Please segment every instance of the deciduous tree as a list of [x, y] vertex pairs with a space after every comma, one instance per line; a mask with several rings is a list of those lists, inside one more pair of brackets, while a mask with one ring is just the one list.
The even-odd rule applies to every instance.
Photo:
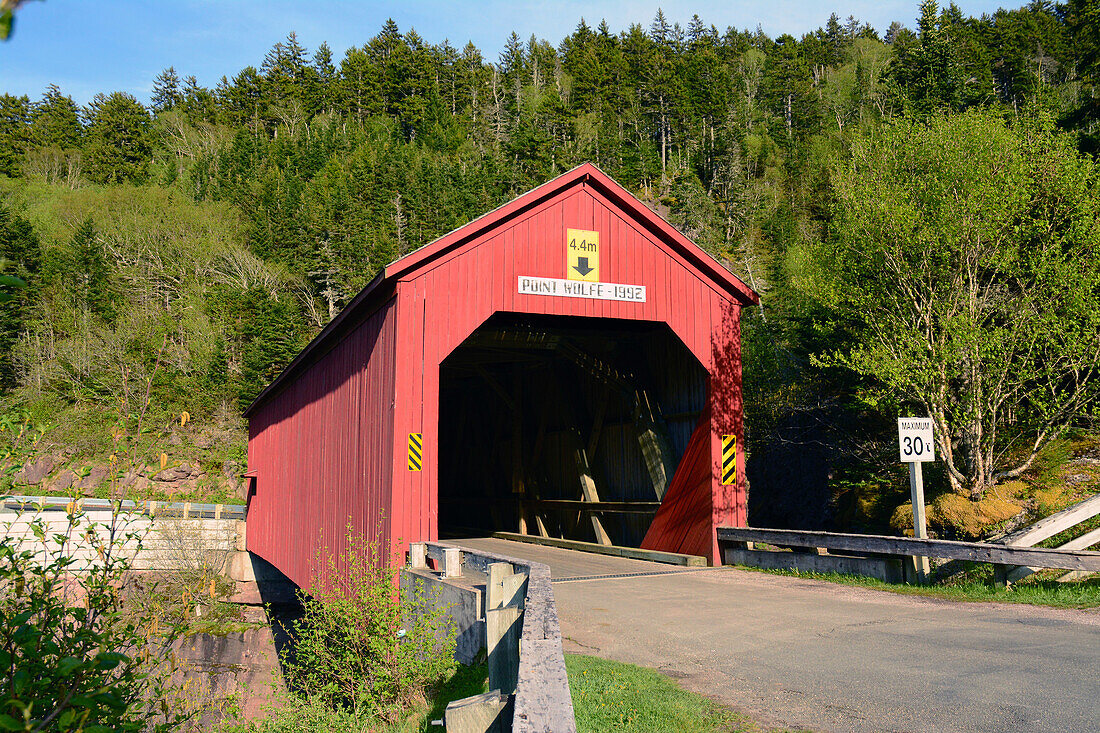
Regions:
[[835, 216], [831, 236], [813, 251], [806, 283], [852, 335], [850, 344], [822, 357], [823, 363], [845, 367], [870, 380], [869, 398], [910, 406], [934, 419], [938, 445], [951, 487], [977, 498], [991, 485], [1024, 472], [1042, 447], [1095, 407], [1100, 393], [1100, 201], [1096, 163], [1076, 153], [1071, 137], [1055, 133], [1047, 122], [1022, 122], [1013, 128], [989, 112], [920, 121], [904, 119], [855, 139], [850, 160], [834, 171]]

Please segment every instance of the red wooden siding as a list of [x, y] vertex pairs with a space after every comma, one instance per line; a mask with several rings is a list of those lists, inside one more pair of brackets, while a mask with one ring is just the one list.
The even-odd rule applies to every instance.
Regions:
[[712, 556], [711, 523], [713, 508], [710, 449], [711, 416], [709, 407], [702, 414], [666, 492], [661, 505], [641, 545], [642, 548], [707, 556]]
[[257, 472], [255, 493], [249, 502], [248, 549], [272, 563], [300, 587], [309, 588], [315, 575], [324, 575], [325, 561], [318, 566], [322, 553], [342, 553], [349, 523], [354, 534], [384, 544], [389, 536], [391, 465], [388, 458], [393, 439], [393, 414], [391, 407], [394, 381], [395, 325], [391, 300], [301, 376], [250, 416], [249, 467]]
[[[647, 547], [702, 553], [718, 561], [714, 526], [746, 523], [740, 380], [740, 306], [755, 301], [754, 293], [593, 166], [584, 165], [390, 265], [250, 407], [249, 469], [257, 473], [256, 492], [250, 503], [248, 547], [308, 589], [321, 548], [334, 553], [343, 549], [346, 525], [400, 551], [408, 542], [438, 537], [438, 460], [440, 363], [494, 312], [582, 316], [666, 323], [708, 373], [708, 421], [700, 427], [675, 478], [685, 473], [684, 486], [665, 495], [669, 503], [704, 487], [710, 494], [689, 511], [661, 509], [662, 520], [646, 536]], [[647, 286], [645, 303], [518, 294], [519, 276], [566, 278], [566, 229], [599, 231], [601, 282]], [[720, 435], [738, 435], [738, 485], [726, 488], [719, 483]], [[423, 433], [423, 470], [407, 470], [408, 433]], [[393, 288], [393, 297], [380, 307], [371, 303], [384, 288]], [[348, 325], [369, 314], [364, 323]]]

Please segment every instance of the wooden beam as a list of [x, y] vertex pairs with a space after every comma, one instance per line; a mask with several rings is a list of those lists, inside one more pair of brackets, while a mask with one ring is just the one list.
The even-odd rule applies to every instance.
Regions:
[[1008, 565], [1027, 565], [1074, 570], [1100, 571], [1100, 552], [1072, 551], [941, 540], [790, 530], [718, 527], [717, 534], [718, 543], [759, 542], [788, 547], [822, 548], [866, 553], [904, 556], [915, 555]]
[[587, 455], [594, 456], [602, 430], [604, 418], [605, 418], [609, 400], [609, 395], [608, 390], [604, 389], [601, 392], [594, 419], [592, 428], [589, 434], [589, 440], [587, 446]]
[[592, 502], [581, 500], [553, 499], [532, 499], [530, 500], [523, 500], [523, 504], [532, 508], [540, 508], [585, 511], [596, 511], [616, 513], [634, 513], [651, 514], [656, 513], [662, 504], [659, 502], [605, 501]]
[[660, 410], [652, 403], [646, 390], [640, 389], [637, 393], [637, 407], [635, 419], [635, 428], [639, 444], [654, 491], [658, 500], [662, 500], [676, 468], [672, 459], [671, 441], [668, 436], [667, 427], [660, 418]]
[[449, 702], [444, 712], [445, 730], [460, 733], [493, 731], [502, 730], [503, 721], [509, 698], [498, 689], [489, 692]]
[[[549, 391], [543, 390], [543, 402], [539, 420], [539, 424], [531, 456], [530, 465], [533, 472], [537, 466], [541, 456], [545, 442], [547, 424], [550, 405]], [[537, 513], [534, 517], [539, 536], [545, 537], [549, 536], [543, 517]], [[539, 485], [537, 480], [532, 480], [532, 489], [535, 497], [539, 498], [540, 492]], [[532, 476], [537, 475], [532, 472]]]
[[535, 519], [538, 532], [540, 537], [545, 538], [549, 538], [550, 536], [548, 531], [545, 525], [543, 518], [540, 514], [536, 514]]
[[589, 375], [613, 386], [629, 396], [633, 391], [636, 380], [633, 375], [621, 372], [614, 366], [568, 342], [562, 341], [558, 347], [558, 353], [574, 363], [583, 371]]
[[[593, 478], [585, 449], [580, 447], [576, 450], [575, 458], [584, 502], [600, 502], [594, 478]], [[596, 512], [589, 515], [593, 529], [599, 544], [606, 545], [613, 545]]]
[[[571, 425], [575, 448], [574, 459], [581, 491], [582, 500], [588, 502], [599, 502], [599, 497], [597, 488], [591, 469], [585, 443], [582, 436], [576, 406], [571, 399], [559, 375], [555, 375], [562, 404], [566, 412], [567, 422]], [[611, 540], [603, 525], [597, 512], [590, 512], [589, 517], [593, 530], [598, 543], [604, 545], [612, 545]]]
[[474, 369], [479, 376], [486, 382], [509, 408], [516, 412], [516, 406], [511, 397], [492, 376], [479, 365], [475, 365]]
[[[1092, 546], [1100, 543], [1100, 527], [1059, 546], [1058, 550], [1085, 550]], [[1036, 572], [1043, 568], [1020, 566], [1008, 571], [1006, 579], [1009, 582], [1016, 582]], [[1082, 576], [1071, 573], [1066, 575], [1074, 575], [1073, 579], [1077, 579]], [[1061, 576], [1058, 580], [1062, 580], [1067, 576]]]
[[1012, 533], [998, 540], [999, 543], [1021, 547], [1030, 547], [1100, 513], [1100, 494], [1097, 494], [1018, 531]]
[[[526, 492], [525, 469], [523, 457], [523, 445], [522, 394], [519, 369], [515, 368], [512, 373], [513, 403], [511, 433], [511, 493], [522, 497]], [[526, 512], [528, 508], [521, 503], [518, 507], [518, 528], [521, 533], [526, 534], [528, 530]]]

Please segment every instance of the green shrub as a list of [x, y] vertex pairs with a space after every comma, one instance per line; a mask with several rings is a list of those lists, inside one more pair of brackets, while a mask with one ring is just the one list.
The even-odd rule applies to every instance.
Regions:
[[287, 699], [267, 717], [259, 721], [225, 726], [221, 729], [226, 733], [374, 733], [379, 729], [372, 719], [362, 717], [355, 712], [343, 709], [334, 709], [324, 701], [318, 698], [292, 697]]
[[435, 606], [422, 596], [414, 596], [403, 610], [397, 591], [395, 569], [386, 563], [376, 546], [348, 535], [348, 549], [338, 561], [332, 556], [327, 561], [329, 583], [317, 578], [313, 596], [302, 595], [304, 614], [289, 627], [292, 651], [284, 656], [283, 663], [289, 687], [333, 710], [348, 711], [390, 722], [400, 719], [410, 708], [422, 704], [431, 690], [443, 682], [454, 669], [455, 629], [445, 614], [446, 609]]
[[[158, 662], [169, 635], [158, 634], [151, 615], [123, 607], [123, 584], [131, 562], [122, 551], [125, 543], [140, 546], [141, 537], [125, 531], [116, 510], [108, 524], [94, 526], [79, 512], [69, 512], [65, 531], [50, 535], [39, 516], [7, 524], [0, 539], [0, 690], [4, 696], [0, 709], [0, 730], [106, 733], [110, 731], [173, 730], [184, 720], [168, 703], [167, 672]], [[72, 557], [78, 547], [89, 548], [99, 560], [86, 569]]]

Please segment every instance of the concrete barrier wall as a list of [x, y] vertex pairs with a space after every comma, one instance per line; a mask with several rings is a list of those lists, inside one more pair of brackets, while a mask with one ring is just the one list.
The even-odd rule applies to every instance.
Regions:
[[[477, 587], [492, 563], [509, 563], [517, 571], [527, 575], [519, 649], [518, 680], [514, 695], [511, 731], [515, 733], [575, 733], [576, 726], [564, 658], [560, 628], [551, 583], [549, 567], [543, 564], [481, 551], [473, 551], [443, 543], [426, 543], [428, 556], [441, 565], [446, 550], [458, 551], [464, 579], [447, 577], [427, 571], [441, 582], [459, 587]], [[484, 634], [479, 640], [484, 644]]]
[[474, 585], [457, 582], [462, 579], [444, 580], [431, 571], [408, 568], [401, 571], [400, 579], [403, 607], [408, 608], [415, 604], [414, 598], [418, 594], [427, 603], [447, 609], [445, 615], [454, 625], [456, 633], [456, 660], [463, 664], [473, 664], [485, 648], [485, 626], [482, 590]]
[[[0, 533], [14, 540], [19, 551], [32, 551], [43, 563], [61, 553], [73, 560], [72, 571], [80, 572], [103, 564], [100, 548], [110, 547], [113, 556], [127, 559], [135, 570], [165, 569], [181, 570], [209, 568], [228, 576], [244, 547], [244, 522], [236, 519], [186, 519], [167, 517], [152, 517], [136, 513], [89, 512], [70, 525], [69, 515], [63, 510], [0, 512]], [[33, 528], [39, 522], [44, 530], [43, 538], [37, 537]], [[63, 544], [58, 542], [58, 537], [65, 537]]]

